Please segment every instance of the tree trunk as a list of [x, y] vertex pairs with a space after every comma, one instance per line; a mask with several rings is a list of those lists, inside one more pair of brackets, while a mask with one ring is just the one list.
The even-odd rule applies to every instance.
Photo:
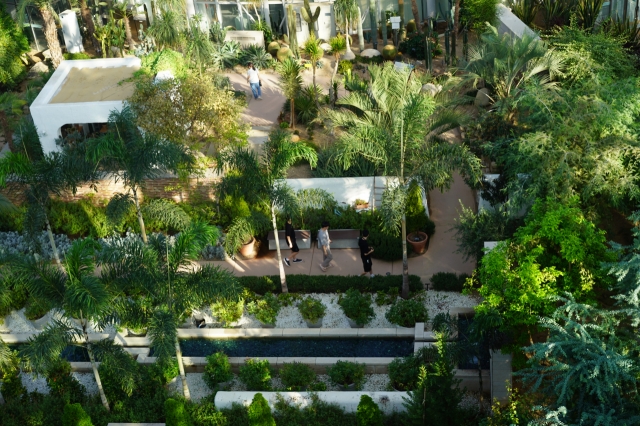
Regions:
[[282, 291], [284, 293], [288, 293], [288, 289], [286, 281], [286, 276], [283, 265], [281, 251], [279, 243], [278, 232], [276, 221], [275, 207], [272, 203], [271, 209], [273, 230], [274, 231], [277, 255]]
[[[455, 2], [454, 17], [454, 31], [453, 37], [456, 38], [459, 30], [459, 18], [460, 0], [456, 0]], [[411, 0], [414, 1], [416, 0]], [[455, 56], [455, 51], [454, 54]]]
[[53, 14], [49, 6], [45, 6], [39, 9], [39, 10], [43, 19], [44, 29], [44, 33], [50, 52], [52, 61], [54, 68], [57, 68], [63, 60], [62, 53], [57, 34], [57, 29]]
[[[417, 0], [411, 0], [411, 7], [413, 16], [416, 23], [416, 27], [418, 34], [422, 34], [422, 22], [419, 16], [419, 12], [417, 4]], [[459, 3], [459, 0], [456, 1]]]
[[136, 189], [132, 189], [136, 211], [139, 223], [141, 234], [142, 239], [145, 244], [147, 243], [147, 238], [146, 231], [143, 218], [142, 216], [140, 207], [137, 195], [137, 191]]
[[[135, 46], [135, 44], [133, 40], [132, 35], [129, 19], [126, 13], [123, 17], [123, 20], [126, 37], [127, 42], [129, 49], [129, 50], [133, 50]], [[123, 58], [124, 56], [124, 50], [123, 52]]]
[[[15, 152], [15, 147], [13, 142], [13, 138], [11, 126], [9, 124], [6, 112], [4, 111], [0, 111], [0, 125], [2, 126], [6, 143], [7, 143], [11, 152]], [[315, 75], [314, 78], [315, 80]]]
[[313, 74], [313, 78], [314, 94], [316, 107], [319, 111], [320, 107], [319, 104], [318, 93], [316, 89], [315, 91], [316, 85], [316, 62], [318, 61], [315, 61], [312, 65]]
[[408, 266], [407, 249], [407, 245], [406, 238], [407, 240], [406, 221], [406, 215], [403, 213], [401, 221], [402, 254], [403, 269], [402, 274], [402, 292], [401, 297], [404, 299], [408, 299], [409, 295], [409, 283]]
[[295, 103], [294, 98], [291, 98], [290, 100], [291, 118], [291, 122], [290, 124], [292, 129], [295, 130]]
[[346, 48], [346, 53], [351, 53], [350, 40], [350, 34], [349, 36], [350, 29], [349, 24], [349, 20], [345, 18], [345, 22], [346, 22], [345, 26], [345, 30]]
[[96, 52], [100, 51], [100, 44], [94, 36], [95, 31], [95, 27], [90, 9], [87, 5], [86, 0], [80, 0], [81, 15], [87, 29], [87, 36], [92, 44]]
[[362, 25], [362, 15], [360, 7], [358, 6], [357, 10], [358, 10], [357, 32], [358, 33], [359, 43], [359, 47], [360, 53], [363, 51], [365, 46]]
[[[58, 266], [61, 266], [61, 263], [59, 253], [57, 249], [52, 231], [48, 217], [45, 212], [45, 221], [47, 230], [47, 234], [51, 245], [54, 258]], [[41, 208], [43, 208], [42, 205]]]
[[369, 5], [370, 11], [371, 31], [372, 37], [373, 49], [378, 49], [378, 44], [377, 19], [378, 9], [377, 5], [378, 1], [374, 0], [370, 0]]
[[184, 396], [187, 401], [191, 401], [190, 393], [187, 382], [182, 358], [182, 354], [177, 335], [176, 334], [175, 344], [176, 354], [176, 358], [178, 363], [180, 376], [182, 381], [183, 391]]
[[103, 405], [107, 411], [110, 411], [110, 407], [103, 388], [93, 353], [91, 346], [88, 340], [88, 336], [85, 332], [85, 337], [87, 344], [86, 349], [87, 347], [87, 352], [89, 356], [92, 368], [99, 392], [100, 398]]

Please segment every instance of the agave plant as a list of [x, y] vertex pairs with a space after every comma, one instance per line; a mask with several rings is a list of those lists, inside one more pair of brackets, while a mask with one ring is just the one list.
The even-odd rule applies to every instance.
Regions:
[[228, 41], [221, 45], [216, 46], [212, 53], [212, 62], [216, 68], [220, 69], [231, 68], [238, 64], [240, 52], [240, 46], [238, 42], [234, 41]]
[[255, 67], [259, 69], [263, 69], [268, 68], [272, 65], [274, 61], [272, 56], [267, 52], [263, 46], [254, 45], [250, 45], [242, 50], [240, 53], [240, 63], [244, 65], [248, 64], [249, 62], [253, 63]]

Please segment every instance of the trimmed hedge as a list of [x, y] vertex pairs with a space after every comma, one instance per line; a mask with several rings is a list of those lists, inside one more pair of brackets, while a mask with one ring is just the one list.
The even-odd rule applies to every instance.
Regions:
[[78, 402], [74, 404], [69, 404], [65, 405], [63, 413], [62, 422], [62, 426], [93, 426], [90, 416], [85, 412], [83, 408]]
[[188, 412], [185, 407], [184, 402], [169, 398], [164, 403], [166, 422], [166, 426], [194, 426], [191, 420]]
[[443, 291], [451, 291], [460, 292], [462, 291], [467, 278], [469, 278], [469, 275], [465, 274], [456, 275], [455, 273], [447, 272], [438, 272], [431, 277], [430, 281], [432, 286], [434, 290]]
[[[373, 292], [382, 291], [386, 292], [391, 288], [395, 287], [401, 290], [402, 286], [402, 275], [378, 276], [371, 278], [359, 276], [320, 276], [298, 275], [287, 275], [287, 285], [289, 292], [296, 293], [328, 293], [345, 292], [349, 289], [354, 288], [364, 292]], [[239, 277], [240, 283], [246, 288], [258, 294], [263, 295], [268, 292], [281, 292], [280, 277], [277, 275], [259, 277], [251, 276], [245, 276]], [[409, 275], [409, 286], [411, 291], [415, 292], [423, 289], [423, 286], [418, 276], [414, 275]]]

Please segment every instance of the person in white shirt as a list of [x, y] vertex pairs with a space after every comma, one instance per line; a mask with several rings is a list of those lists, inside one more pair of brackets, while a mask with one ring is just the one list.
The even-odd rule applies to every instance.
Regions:
[[247, 81], [250, 85], [252, 93], [255, 99], [262, 100], [261, 94], [260, 79], [258, 71], [250, 61], [248, 65], [247, 77]]

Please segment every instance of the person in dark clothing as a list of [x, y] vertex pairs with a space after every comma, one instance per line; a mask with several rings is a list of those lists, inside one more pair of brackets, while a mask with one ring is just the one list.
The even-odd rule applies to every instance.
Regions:
[[358, 244], [361, 252], [361, 258], [363, 263], [364, 271], [361, 276], [368, 274], [370, 278], [375, 276], [372, 273], [372, 261], [370, 256], [374, 249], [369, 246], [368, 241], [369, 232], [366, 228], [362, 233], [362, 237], [360, 239]]
[[292, 225], [292, 219], [288, 217], [285, 227], [285, 237], [288, 245], [291, 250], [291, 254], [289, 258], [285, 257], [284, 261], [287, 266], [290, 266], [292, 262], [295, 263], [302, 262], [302, 259], [298, 259], [296, 258], [299, 252], [299, 249], [297, 245], [294, 227]]

